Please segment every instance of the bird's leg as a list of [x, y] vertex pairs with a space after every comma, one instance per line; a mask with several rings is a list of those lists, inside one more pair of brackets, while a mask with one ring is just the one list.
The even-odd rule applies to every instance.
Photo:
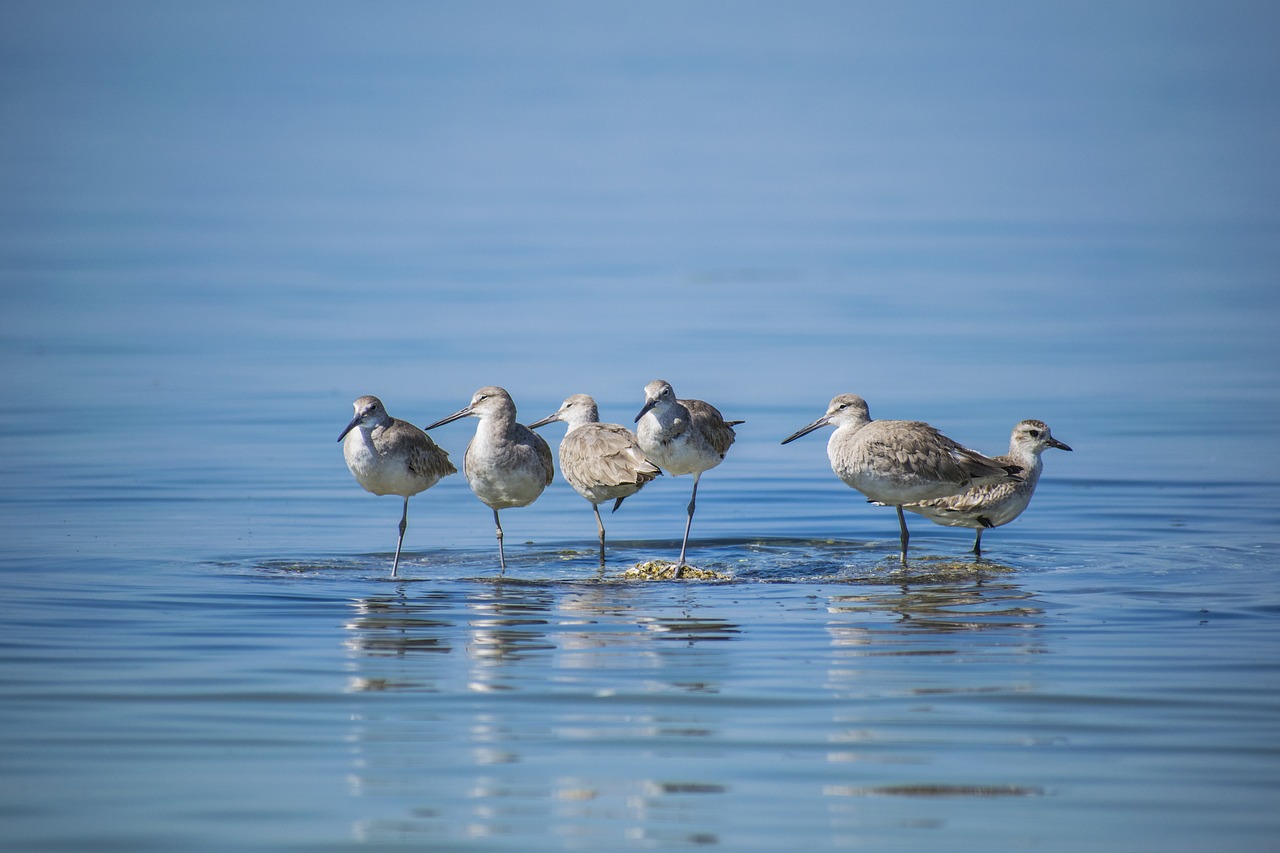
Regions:
[[402, 518], [399, 524], [399, 536], [396, 549], [391, 576], [393, 578], [397, 577], [398, 566], [403, 540], [407, 526], [408, 497], [404, 497], [404, 506]]
[[696, 505], [696, 494], [699, 482], [701, 471], [694, 473], [694, 483], [690, 501], [688, 507], [688, 515], [679, 560], [675, 574], [677, 578], [683, 577], [683, 570], [686, 564], [686, 553], [688, 540], [692, 521]]
[[505, 575], [505, 560], [503, 544], [503, 533], [500, 522], [498, 510], [494, 508], [493, 512], [496, 528], [496, 536], [499, 549], [500, 563], [500, 574]]
[[599, 551], [599, 559], [600, 569], [602, 574], [605, 566], [605, 529], [598, 509], [598, 505], [592, 504], [593, 510], [597, 524], [600, 548]]
[[972, 551], [977, 558], [981, 558], [981, 540], [983, 529], [980, 527], [976, 529], [975, 542]]
[[909, 534], [902, 507], [899, 504], [896, 508], [900, 527], [900, 536], [901, 550], [900, 557], [904, 569], [907, 565], [907, 554]]

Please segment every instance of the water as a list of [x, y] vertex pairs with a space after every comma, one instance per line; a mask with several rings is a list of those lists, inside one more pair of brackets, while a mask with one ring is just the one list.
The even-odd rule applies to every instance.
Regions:
[[[1276, 13], [1250, 4], [1047, 5], [655, 4], [632, 10], [590, 4], [344, 7], [7, 3], [0, 28], [5, 157], [0, 159], [0, 390], [0, 835], [7, 849], [597, 849], [711, 846], [726, 849], [1263, 849], [1276, 843], [1280, 752], [1277, 322]], [[690, 557], [726, 581], [669, 583], [622, 580], [625, 567], [677, 553], [691, 480], [661, 477], [607, 518], [610, 566], [598, 577], [591, 509], [559, 479], [533, 507], [505, 512], [509, 573], [499, 581], [490, 515], [457, 476], [412, 499], [401, 580], [388, 580], [400, 501], [363, 494], [345, 469], [336, 439], [359, 394], [379, 394], [394, 415], [424, 424], [458, 409], [485, 383], [509, 388], [526, 422], [550, 413], [569, 392], [593, 393], [606, 419], [629, 424], [655, 376], [746, 421], [726, 463], [703, 477]], [[984, 535], [985, 563], [966, 556], [973, 534], [912, 518], [912, 568], [896, 567], [897, 521], [834, 479], [819, 435], [778, 446], [841, 391], [864, 394], [876, 417], [922, 418], [993, 454], [1019, 419], [1041, 417], [1075, 453], [1049, 452], [1037, 496], [1022, 519]], [[464, 420], [433, 433], [458, 463], [474, 424]]]

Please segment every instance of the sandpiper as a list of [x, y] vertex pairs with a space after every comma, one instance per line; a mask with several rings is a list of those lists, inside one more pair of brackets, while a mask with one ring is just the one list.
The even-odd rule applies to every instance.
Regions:
[[391, 417], [380, 400], [373, 396], [361, 396], [353, 402], [355, 415], [337, 439], [342, 442], [345, 461], [358, 483], [366, 490], [376, 495], [394, 494], [405, 498], [391, 577], [396, 577], [403, 540], [407, 526], [408, 498], [435, 485], [441, 478], [456, 473], [456, 467], [450, 462], [447, 452], [438, 446], [421, 430], [408, 422]]
[[530, 505], [553, 479], [553, 466], [550, 448], [544, 439], [516, 421], [516, 406], [506, 390], [494, 385], [477, 390], [466, 407], [425, 427], [430, 430], [467, 416], [479, 418], [475, 435], [469, 443], [464, 456], [464, 474], [475, 495], [493, 510], [500, 561], [500, 571], [505, 574], [505, 558], [499, 510]]
[[983, 530], [1004, 525], [1014, 520], [1026, 509], [1033, 495], [1043, 468], [1041, 455], [1048, 447], [1071, 451], [1071, 447], [1053, 437], [1049, 428], [1042, 420], [1027, 419], [1020, 422], [1012, 430], [1008, 455], [993, 457], [996, 463], [1007, 466], [1021, 466], [1022, 481], [975, 486], [959, 495], [905, 504], [902, 508], [923, 515], [938, 525], [973, 528], [976, 532], [972, 553], [980, 557]]
[[900, 525], [901, 561], [905, 567], [909, 535], [903, 512], [903, 505], [957, 494], [977, 485], [1020, 482], [1021, 465], [995, 461], [963, 446], [924, 422], [896, 420], [871, 420], [866, 400], [854, 394], [841, 394], [833, 398], [825, 414], [782, 441], [784, 445], [823, 426], [834, 425], [836, 429], [829, 440], [827, 450], [832, 469], [842, 481], [861, 492], [874, 502], [895, 507]]
[[648, 459], [673, 476], [692, 473], [694, 480], [676, 576], [680, 576], [685, 565], [688, 539], [696, 503], [696, 494], [701, 474], [721, 463], [735, 439], [733, 427], [745, 421], [726, 421], [715, 407], [700, 400], [677, 400], [672, 386], [664, 380], [655, 380], [645, 385], [645, 403], [635, 419], [640, 447]]
[[661, 474], [661, 470], [644, 456], [634, 433], [622, 425], [600, 422], [596, 403], [590, 395], [576, 394], [567, 398], [556, 412], [530, 425], [531, 430], [556, 421], [566, 422], [567, 430], [559, 448], [560, 469], [563, 476], [580, 495], [591, 503], [597, 524], [600, 548], [599, 555], [601, 570], [605, 564], [605, 529], [598, 509], [599, 503], [614, 500], [613, 511], [617, 510], [625, 498], [634, 494], [650, 481]]

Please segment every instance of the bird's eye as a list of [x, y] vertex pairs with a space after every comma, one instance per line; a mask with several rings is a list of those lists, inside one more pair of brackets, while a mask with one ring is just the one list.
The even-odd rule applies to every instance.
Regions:
[[1036, 438], [1040, 437], [1041, 433], [1039, 430], [1033, 429], [1029, 431], [1029, 435]]

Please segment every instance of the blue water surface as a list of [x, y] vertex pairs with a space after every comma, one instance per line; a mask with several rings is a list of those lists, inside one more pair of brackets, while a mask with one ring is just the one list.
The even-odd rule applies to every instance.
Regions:
[[[1280, 382], [1280, 199], [1277, 11], [1260, 3], [870, 3], [416, 4], [8, 2], [0, 13], [0, 392], [0, 843], [15, 850], [667, 849], [1260, 850], [1280, 839], [1280, 524]], [[610, 516], [608, 565], [599, 573], [590, 507], [559, 478], [533, 506], [503, 513], [509, 571], [499, 578], [491, 515], [457, 475], [412, 499], [400, 578], [388, 578], [401, 502], [361, 491], [335, 443], [358, 395], [378, 394], [392, 414], [423, 425], [459, 409], [480, 385], [504, 385], [529, 423], [575, 392], [595, 395], [605, 419], [630, 425], [655, 377], [744, 421], [725, 463], [702, 477], [690, 557], [719, 580], [631, 581], [624, 570], [678, 553], [691, 479], [660, 477]], [[983, 535], [984, 561], [969, 554], [973, 533], [912, 518], [911, 566], [897, 564], [897, 520], [834, 478], [821, 433], [780, 446], [844, 391], [866, 396], [874, 417], [924, 419], [978, 450], [1002, 453], [1018, 420], [1042, 418], [1074, 452], [1048, 451], [1037, 496], [1022, 519]], [[432, 432], [458, 465], [475, 423], [465, 419]]]

